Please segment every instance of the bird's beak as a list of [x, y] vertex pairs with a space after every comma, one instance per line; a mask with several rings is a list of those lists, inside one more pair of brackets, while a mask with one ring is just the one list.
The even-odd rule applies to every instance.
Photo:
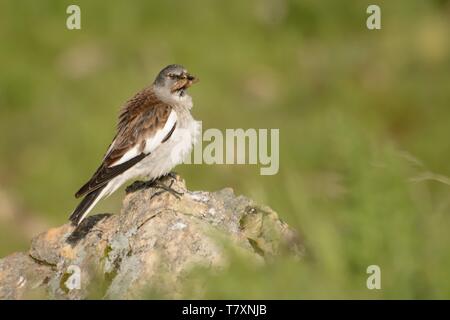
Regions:
[[187, 72], [186, 77], [188, 81], [188, 87], [195, 83], [196, 83], [200, 80], [198, 78], [188, 73]]
[[199, 81], [196, 77], [188, 73], [184, 73], [182, 78], [178, 80], [172, 88], [171, 91], [174, 92], [181, 89], [186, 89], [190, 87], [193, 84]]

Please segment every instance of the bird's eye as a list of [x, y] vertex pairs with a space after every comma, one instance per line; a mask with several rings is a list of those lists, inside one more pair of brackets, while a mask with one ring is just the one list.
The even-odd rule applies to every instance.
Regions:
[[169, 72], [168, 77], [170, 77], [171, 79], [175, 79], [179, 77], [175, 74], [171, 73], [170, 73]]

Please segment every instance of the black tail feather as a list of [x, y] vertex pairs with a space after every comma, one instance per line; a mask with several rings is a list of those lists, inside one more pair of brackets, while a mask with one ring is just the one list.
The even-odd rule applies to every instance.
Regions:
[[101, 187], [87, 194], [78, 205], [74, 211], [71, 215], [69, 219], [72, 223], [73, 225], [77, 225], [80, 223], [84, 213], [88, 210], [90, 206], [96, 199], [104, 188], [105, 187]]

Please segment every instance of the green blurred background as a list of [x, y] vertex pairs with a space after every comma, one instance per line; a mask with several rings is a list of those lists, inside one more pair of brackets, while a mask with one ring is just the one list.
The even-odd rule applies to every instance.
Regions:
[[[308, 252], [300, 263], [287, 258], [258, 269], [236, 258], [230, 270], [220, 275], [208, 275], [204, 293], [187, 297], [226, 298], [450, 298], [450, 2], [417, 0], [375, 1], [308, 1], [280, 0], [224, 1], [9, 1], [1, 0], [0, 9], [0, 256], [28, 248], [31, 237], [46, 228], [64, 223], [78, 201], [72, 195], [93, 173], [113, 136], [118, 109], [129, 97], [152, 81], [159, 70], [167, 64], [180, 63], [202, 79], [191, 91], [195, 105], [194, 116], [203, 121], [203, 128], [280, 128], [280, 172], [273, 176], [260, 176], [258, 166], [239, 165], [186, 165], [176, 168], [191, 189], [214, 190], [229, 187], [272, 207], [288, 224], [301, 231]], [[371, 31], [366, 28], [366, 9], [369, 4], [379, 4], [382, 11], [382, 29]], [[70, 3], [81, 6], [82, 30], [66, 30], [66, 8]], [[367, 290], [366, 285], [366, 267], [373, 264], [380, 265], [382, 274], [382, 290]], [[124, 194], [122, 190], [95, 208], [94, 212], [118, 212]]]

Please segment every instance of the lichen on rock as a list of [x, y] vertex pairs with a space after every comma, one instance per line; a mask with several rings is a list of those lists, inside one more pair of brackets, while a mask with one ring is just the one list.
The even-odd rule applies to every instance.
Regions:
[[[67, 224], [47, 231], [34, 238], [28, 253], [16, 253], [0, 260], [0, 299], [17, 299], [29, 297], [36, 289], [47, 298], [62, 299], [84, 299], [93, 296], [103, 298], [123, 299], [140, 298], [144, 292], [151, 290], [164, 297], [175, 298], [180, 296], [183, 282], [194, 267], [222, 270], [226, 267], [228, 258], [224, 242], [259, 263], [264, 263], [283, 252], [299, 256], [301, 249], [297, 233], [280, 220], [275, 212], [268, 207], [259, 205], [244, 196], [235, 196], [232, 189], [228, 188], [216, 192], [190, 191], [186, 189], [185, 183], [178, 175], [171, 188], [183, 193], [180, 199], [167, 192], [159, 193], [153, 188], [142, 188], [128, 192], [123, 202], [121, 213], [116, 215], [100, 214], [89, 217], [77, 228]], [[74, 276], [79, 277], [79, 287], [69, 289], [67, 285]], [[78, 275], [72, 270], [80, 270]]]

